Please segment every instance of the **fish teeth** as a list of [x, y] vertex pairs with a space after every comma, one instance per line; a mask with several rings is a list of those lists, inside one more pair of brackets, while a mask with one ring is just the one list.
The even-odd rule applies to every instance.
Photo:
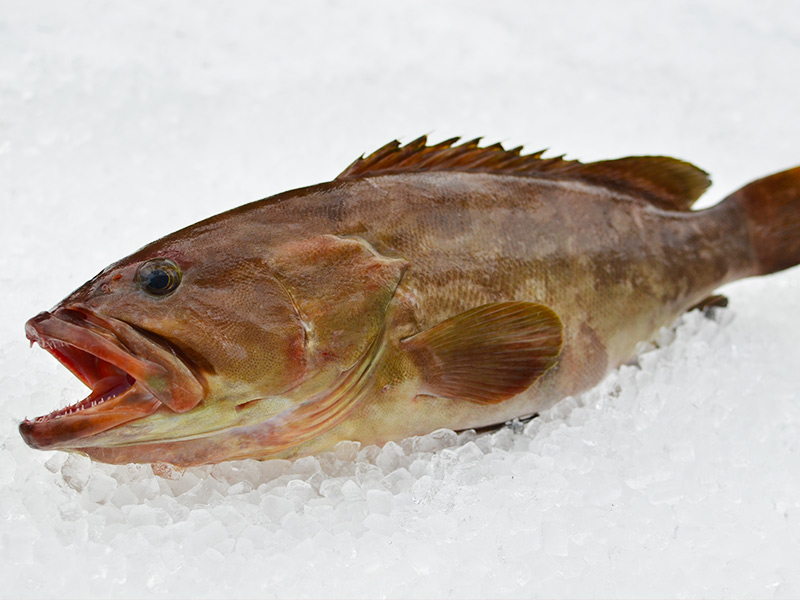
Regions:
[[63, 348], [69, 346], [69, 344], [60, 340], [45, 338], [38, 338], [34, 340], [31, 340], [31, 345], [35, 342], [39, 344], [41, 348], [48, 349], [52, 349]]
[[[67, 400], [61, 396], [66, 405], [61, 408], [54, 410], [47, 414], [35, 418], [34, 422], [40, 423], [47, 420], [65, 418], [63, 417], [71, 416], [86, 410], [92, 409], [105, 402], [117, 398], [120, 394], [119, 389], [114, 393], [109, 394], [111, 395], [91, 398], [86, 398], [74, 404], [69, 404]], [[64, 346], [69, 344], [60, 344]]]

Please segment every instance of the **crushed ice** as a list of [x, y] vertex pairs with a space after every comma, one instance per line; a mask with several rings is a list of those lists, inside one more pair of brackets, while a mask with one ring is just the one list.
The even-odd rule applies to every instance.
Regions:
[[[2, 559], [14, 587], [43, 592], [42, 568], [67, 585], [95, 594], [86, 581], [99, 580], [110, 595], [134, 595], [152, 590], [198, 596], [228, 592], [246, 596], [277, 588], [299, 594], [326, 595], [323, 582], [345, 568], [364, 573], [336, 588], [344, 595], [365, 595], [377, 589], [403, 596], [407, 578], [422, 582], [426, 595], [444, 592], [433, 573], [444, 568], [457, 575], [448, 583], [457, 595], [487, 595], [513, 580], [526, 589], [553, 590], [554, 574], [588, 592], [604, 582], [604, 572], [634, 569], [627, 577], [636, 580], [636, 566], [662, 555], [699, 577], [709, 567], [728, 574], [739, 563], [728, 563], [742, 544], [754, 544], [769, 558], [793, 551], [786, 536], [778, 546], [766, 542], [771, 530], [800, 520], [797, 489], [780, 481], [781, 469], [766, 471], [751, 446], [737, 450], [736, 436], [747, 432], [752, 420], [729, 402], [723, 380], [734, 375], [722, 361], [703, 358], [734, 353], [725, 327], [732, 313], [723, 310], [715, 321], [694, 312], [684, 316], [677, 328], [661, 331], [656, 346], [640, 355], [639, 366], [624, 366], [583, 397], [568, 398], [529, 423], [516, 422], [490, 433], [439, 431], [379, 447], [341, 441], [331, 452], [292, 461], [241, 461], [181, 470], [165, 465], [103, 465], [74, 454], [33, 452], [12, 434], [4, 440], [0, 460], [0, 513], [4, 517]], [[734, 461], [748, 480], [745, 499], [740, 486], [716, 476], [718, 462]], [[699, 432], [691, 427], [698, 416], [710, 416], [715, 428]], [[223, 563], [242, 578], [218, 580], [213, 574]], [[389, 566], [402, 574], [385, 581], [379, 573]], [[753, 567], [763, 573], [773, 564], [762, 556]], [[662, 589], [683, 590], [665, 575]], [[741, 511], [742, 502], [757, 503], [759, 512]], [[740, 515], [751, 519], [743, 536]], [[712, 540], [724, 540], [731, 546], [721, 550]], [[683, 556], [687, 545], [695, 548], [690, 557]], [[15, 360], [4, 347], [3, 360]], [[783, 443], [796, 443], [787, 432]]]
[[709, 202], [761, 175], [797, 164], [799, 78], [786, 76], [788, 65], [800, 63], [796, 3], [684, 2], [658, 8], [632, 1], [611, 11], [606, 4], [583, 0], [567, 3], [426, 3], [422, 12], [397, 3], [238, 3], [235, 8], [198, 2], [104, 4], [10, 0], [2, 21], [0, 175], [4, 201], [0, 233], [0, 597], [278, 597], [800, 597], [800, 398], [798, 394], [800, 270], [737, 284], [730, 294], [733, 322], [720, 324], [693, 313], [591, 393], [564, 401], [539, 418], [481, 435], [443, 431], [379, 448], [343, 443], [331, 453], [295, 461], [242, 462], [195, 469], [92, 464], [83, 457], [32, 451], [18, 437], [17, 423], [83, 397], [86, 388], [44, 351], [28, 350], [21, 324], [107, 265], [153, 239], [231, 206], [334, 176], [359, 154], [397, 137], [407, 141], [432, 128], [432, 138], [482, 135], [591, 161], [634, 153], [664, 153], [695, 161], [715, 178]]

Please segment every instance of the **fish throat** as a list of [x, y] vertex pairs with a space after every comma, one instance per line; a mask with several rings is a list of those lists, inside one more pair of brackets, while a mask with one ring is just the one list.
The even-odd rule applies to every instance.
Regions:
[[[225, 438], [238, 440], [236, 445], [243, 450], [233, 457], [239, 459], [267, 456], [305, 443], [332, 429], [345, 420], [360, 404], [375, 391], [375, 376], [386, 350], [386, 330], [382, 329], [359, 359], [339, 376], [334, 384], [297, 405], [282, 412], [261, 423], [232, 429], [224, 434]], [[215, 448], [229, 454], [225, 441]], [[239, 408], [247, 411], [248, 403]]]

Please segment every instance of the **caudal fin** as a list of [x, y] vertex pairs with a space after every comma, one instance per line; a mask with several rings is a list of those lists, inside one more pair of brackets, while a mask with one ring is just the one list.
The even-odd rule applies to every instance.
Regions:
[[740, 189], [725, 200], [726, 206], [738, 205], [745, 215], [756, 263], [754, 274], [768, 274], [800, 264], [800, 166], [757, 180]]

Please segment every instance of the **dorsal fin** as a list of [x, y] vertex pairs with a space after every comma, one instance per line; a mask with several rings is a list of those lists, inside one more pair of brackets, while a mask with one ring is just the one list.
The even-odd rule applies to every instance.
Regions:
[[338, 176], [338, 180], [370, 176], [437, 171], [477, 172], [576, 181], [592, 184], [635, 196], [667, 210], [688, 210], [710, 184], [709, 174], [689, 163], [664, 156], [641, 156], [587, 163], [565, 159], [561, 156], [550, 158], [541, 158], [545, 150], [523, 155], [521, 146], [506, 151], [499, 143], [484, 147], [479, 146], [480, 138], [455, 145], [459, 138], [452, 138], [431, 146], [427, 146], [427, 137], [423, 136], [403, 146], [396, 139], [368, 156], [359, 158]]

